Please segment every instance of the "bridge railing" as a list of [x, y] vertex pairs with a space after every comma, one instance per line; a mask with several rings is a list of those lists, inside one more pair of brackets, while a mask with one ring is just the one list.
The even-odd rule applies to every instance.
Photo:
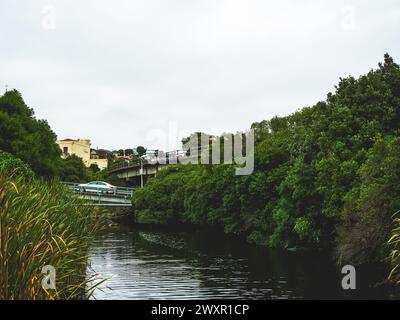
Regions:
[[[117, 187], [116, 190], [113, 195], [127, 198], [133, 197], [132, 196], [134, 189], [135, 188], [121, 187]], [[79, 184], [81, 183], [63, 182], [63, 184], [71, 190], [74, 191], [78, 191], [79, 189]], [[101, 193], [101, 190], [99, 189], [98, 193]]]
[[140, 161], [120, 161], [122, 162], [111, 163], [109, 164], [108, 169], [110, 171], [118, 170], [119, 169], [129, 167], [140, 166]]
[[[191, 156], [190, 155], [190, 151], [182, 149], [165, 152], [159, 151], [157, 155], [151, 154], [147, 154], [142, 157], [142, 162], [144, 166], [148, 165], [159, 164], [174, 164], [192, 160], [196, 160], [200, 157], [200, 152], [207, 153], [209, 152], [209, 146], [201, 146], [197, 148], [197, 153]], [[109, 172], [117, 171], [120, 169], [122, 169], [141, 166], [141, 161], [137, 159], [132, 160], [127, 160], [114, 163], [110, 163], [108, 168]]]

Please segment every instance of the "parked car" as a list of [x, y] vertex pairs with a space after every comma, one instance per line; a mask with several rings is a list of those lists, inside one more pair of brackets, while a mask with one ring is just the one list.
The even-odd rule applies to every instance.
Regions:
[[110, 184], [106, 182], [100, 181], [92, 181], [85, 184], [79, 184], [77, 188], [77, 191], [82, 192], [92, 192], [99, 193], [112, 194], [116, 193], [117, 187]]

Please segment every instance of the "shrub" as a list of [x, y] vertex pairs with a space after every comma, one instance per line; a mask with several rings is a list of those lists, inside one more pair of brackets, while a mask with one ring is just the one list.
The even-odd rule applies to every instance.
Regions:
[[10, 176], [16, 176], [21, 175], [28, 179], [33, 178], [34, 174], [30, 167], [21, 160], [20, 159], [15, 157], [11, 154], [0, 150], [0, 171], [6, 173]]
[[347, 195], [346, 204], [338, 231], [338, 240], [337, 253], [340, 263], [362, 264], [367, 262], [376, 261], [381, 261], [388, 255], [386, 243], [390, 235], [392, 215], [400, 206], [400, 198], [399, 200], [400, 188], [398, 182], [400, 178], [400, 138], [396, 137], [390, 137], [384, 138], [378, 137], [374, 145], [368, 153], [367, 161], [362, 165], [359, 171], [361, 182], [360, 186], [355, 188]]

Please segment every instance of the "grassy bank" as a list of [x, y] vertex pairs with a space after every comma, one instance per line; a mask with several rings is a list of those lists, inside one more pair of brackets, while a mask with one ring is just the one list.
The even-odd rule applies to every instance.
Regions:
[[[81, 201], [72, 197], [60, 183], [44, 181], [25, 174], [20, 174], [19, 161], [9, 156], [7, 165], [0, 163], [0, 299], [76, 299], [85, 297], [87, 257], [87, 249], [100, 225], [90, 207], [82, 205]], [[56, 271], [56, 290], [43, 290], [42, 285], [42, 269], [46, 264], [54, 267]]]

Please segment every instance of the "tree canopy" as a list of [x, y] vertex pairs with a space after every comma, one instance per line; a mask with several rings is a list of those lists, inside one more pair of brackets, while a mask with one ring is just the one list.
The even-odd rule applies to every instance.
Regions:
[[56, 142], [56, 135], [50, 128], [46, 120], [39, 120], [35, 118], [34, 111], [26, 105], [20, 93], [16, 90], [12, 90], [5, 93], [0, 99], [0, 150], [8, 152], [14, 155], [30, 165], [36, 174], [40, 176], [52, 177], [57, 174], [58, 166], [60, 158], [60, 150]]
[[71, 155], [66, 158], [61, 160], [60, 167], [59, 171], [61, 180], [67, 182], [86, 182], [88, 178], [88, 171], [92, 168], [87, 169], [84, 164], [82, 159], [75, 155]]

